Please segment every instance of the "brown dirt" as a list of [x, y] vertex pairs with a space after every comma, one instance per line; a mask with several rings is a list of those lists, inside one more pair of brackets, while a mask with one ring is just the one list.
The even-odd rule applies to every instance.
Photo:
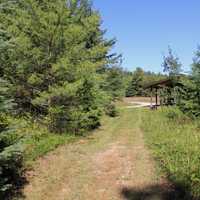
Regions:
[[[124, 102], [128, 103], [135, 102], [145, 102], [150, 103], [151, 101], [151, 97], [126, 97], [128, 98], [124, 98]], [[152, 99], [152, 100], [154, 104], [156, 100], [154, 96]]]
[[99, 130], [91, 137], [75, 144], [64, 146], [58, 149], [54, 152], [39, 160], [34, 166], [34, 170], [28, 178], [30, 183], [24, 189], [25, 199], [30, 200], [117, 200], [123, 199], [130, 200], [137, 200], [141, 199], [148, 200], [163, 200], [170, 191], [169, 184], [157, 175], [155, 165], [144, 143], [143, 134], [139, 128], [139, 111], [124, 111], [119, 119], [109, 119], [104, 127]]

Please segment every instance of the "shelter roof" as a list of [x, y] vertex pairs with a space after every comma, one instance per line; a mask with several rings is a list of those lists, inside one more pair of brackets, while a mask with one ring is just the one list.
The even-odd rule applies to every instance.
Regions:
[[155, 88], [169, 87], [173, 87], [174, 83], [172, 79], [168, 78], [167, 79], [163, 79], [158, 81], [154, 81], [143, 86], [144, 89]]

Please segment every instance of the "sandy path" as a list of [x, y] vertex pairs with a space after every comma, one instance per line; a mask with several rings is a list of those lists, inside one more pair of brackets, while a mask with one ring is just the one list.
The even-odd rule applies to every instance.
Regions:
[[[124, 98], [124, 102], [129, 105], [126, 105], [126, 108], [135, 108], [150, 107], [151, 105], [151, 98], [149, 97], [127, 97], [129, 98]], [[155, 98], [152, 98], [152, 106], [155, 106], [156, 104], [155, 102]]]
[[[151, 104], [147, 102], [135, 101], [129, 102], [129, 103], [134, 105], [126, 106], [126, 108], [136, 108], [149, 107], [151, 106]], [[156, 105], [154, 104], [156, 103], [152, 104], [152, 105]]]
[[123, 111], [119, 119], [109, 119], [102, 128], [94, 133], [94, 135], [77, 143], [61, 147], [56, 151], [41, 159], [34, 165], [34, 171], [30, 172], [29, 181], [31, 182], [24, 188], [24, 198], [31, 200], [118, 200], [137, 200], [141, 199], [158, 200], [163, 200], [168, 198], [168, 188], [164, 181], [156, 175], [155, 166], [153, 161], [144, 143], [143, 134], [139, 128], [140, 120], [140, 111], [128, 109]]

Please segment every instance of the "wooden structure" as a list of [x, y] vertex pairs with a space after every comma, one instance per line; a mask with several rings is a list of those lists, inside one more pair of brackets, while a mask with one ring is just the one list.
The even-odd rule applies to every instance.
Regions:
[[168, 78], [169, 79], [165, 79], [157, 81], [152, 82], [148, 84], [143, 87], [145, 89], [150, 89], [151, 91], [151, 106], [153, 109], [153, 90], [155, 90], [155, 94], [156, 100], [155, 108], [157, 108], [158, 105], [159, 107], [158, 100], [158, 90], [164, 88], [168, 87], [169, 88], [173, 88], [174, 86], [174, 81], [172, 79]]

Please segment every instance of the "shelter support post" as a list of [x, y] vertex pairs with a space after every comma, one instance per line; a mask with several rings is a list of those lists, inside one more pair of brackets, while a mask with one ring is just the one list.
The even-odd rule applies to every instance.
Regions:
[[158, 105], [158, 88], [156, 88], [156, 109]]
[[152, 109], [153, 106], [153, 96], [152, 98], [153, 92], [153, 88], [151, 87], [150, 91], [151, 89], [151, 98], [150, 102], [151, 100], [150, 105]]

